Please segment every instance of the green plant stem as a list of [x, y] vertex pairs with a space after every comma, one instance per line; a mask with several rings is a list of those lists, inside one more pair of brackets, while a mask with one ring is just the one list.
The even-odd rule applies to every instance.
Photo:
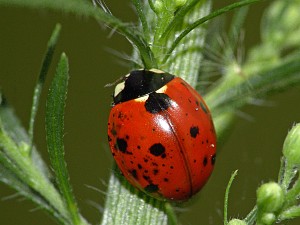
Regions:
[[285, 208], [295, 205], [297, 202], [298, 197], [299, 199], [300, 193], [300, 180], [297, 180], [295, 184], [293, 186], [286, 194], [285, 199], [286, 199], [285, 202]]
[[246, 217], [244, 220], [248, 225], [251, 225], [255, 223], [256, 219], [257, 211], [257, 207], [255, 206]]
[[39, 104], [39, 101], [43, 86], [51, 63], [54, 52], [59, 35], [61, 29], [61, 25], [57, 24], [54, 29], [49, 41], [48, 42], [47, 46], [47, 50], [43, 60], [39, 76], [36, 85], [34, 89], [33, 100], [31, 111], [31, 115], [30, 116], [28, 133], [30, 140], [30, 150], [29, 154], [31, 154], [33, 142], [34, 125], [35, 119]]
[[228, 210], [229, 198], [229, 194], [231, 186], [233, 181], [237, 175], [238, 170], [235, 170], [232, 174], [228, 183], [227, 187], [226, 187], [224, 203], [224, 225], [227, 225], [228, 223]]
[[[204, 42], [206, 34], [206, 27], [202, 26], [194, 30], [187, 36], [182, 40], [182, 44], [177, 46], [175, 51], [169, 56], [169, 60], [164, 64], [160, 65], [162, 69], [178, 76], [182, 78], [192, 86], [196, 88], [198, 80], [199, 71], [203, 57], [203, 50]], [[178, 26], [178, 32], [184, 29], [190, 22], [202, 17], [206, 15], [210, 12], [211, 8], [211, 1], [203, 1], [196, 5], [194, 10], [192, 10], [182, 22], [181, 26]], [[174, 35], [168, 39], [166, 46], [171, 46], [175, 40], [176, 36]]]
[[[281, 176], [280, 183], [282, 187], [285, 192], [288, 192], [289, 187], [293, 179], [296, 175], [297, 174], [297, 170], [294, 166], [294, 165], [288, 162], [287, 159], [283, 158], [282, 161], [280, 169], [280, 173], [282, 177]], [[281, 171], [282, 170], [284, 171]]]

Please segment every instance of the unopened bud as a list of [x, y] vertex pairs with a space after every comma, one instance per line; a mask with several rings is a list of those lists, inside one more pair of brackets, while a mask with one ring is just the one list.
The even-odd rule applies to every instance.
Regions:
[[280, 185], [274, 182], [264, 184], [258, 188], [257, 193], [257, 202], [258, 210], [262, 213], [276, 212], [281, 209], [282, 206], [284, 202], [284, 194], [282, 189]]
[[247, 223], [242, 220], [237, 219], [233, 219], [229, 221], [228, 225], [247, 225]]
[[285, 158], [286, 158], [288, 163], [294, 164], [298, 166], [300, 165], [300, 124], [298, 124], [294, 126], [288, 134], [285, 140], [283, 147], [283, 154]]
[[275, 220], [276, 222], [276, 217], [274, 213], [265, 213], [261, 216], [260, 220], [260, 224], [261, 223], [265, 225], [270, 225], [274, 224]]

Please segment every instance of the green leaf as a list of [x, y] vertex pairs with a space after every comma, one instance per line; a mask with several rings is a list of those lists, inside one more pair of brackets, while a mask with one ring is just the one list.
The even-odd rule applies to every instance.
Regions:
[[186, 4], [177, 11], [174, 17], [163, 31], [164, 32], [160, 35], [159, 39], [166, 39], [171, 32], [178, 23], [186, 16], [188, 12], [194, 8], [197, 3], [199, 3], [199, 0], [193, 0]]
[[298, 205], [294, 205], [296, 206], [293, 206], [280, 213], [279, 218], [279, 220], [285, 220], [292, 219], [298, 217], [300, 217], [300, 206]]
[[142, 25], [145, 38], [149, 43], [150, 39], [150, 35], [149, 31], [150, 32], [147, 19], [146, 20], [144, 9], [142, 5], [141, 6], [141, 1], [139, 0], [131, 0], [131, 1], [135, 7], [139, 18]]
[[71, 186], [69, 182], [69, 177], [66, 165], [64, 158], [64, 146], [63, 142], [64, 130], [64, 115], [65, 103], [67, 92], [69, 74], [68, 61], [67, 56], [63, 53], [61, 56], [54, 78], [51, 84], [47, 99], [46, 110], [46, 131], [47, 145], [50, 157], [50, 161], [55, 173], [58, 186], [68, 208], [72, 223], [76, 225], [81, 223], [81, 219], [75, 198], [73, 195]]
[[171, 47], [169, 48], [165, 57], [162, 62], [166, 62], [169, 56], [184, 37], [197, 27], [207, 21], [212, 19], [213, 18], [225, 13], [236, 8], [237, 8], [251, 4], [252, 4], [261, 0], [242, 0], [244, 1], [237, 2], [215, 11], [208, 15], [204, 17], [197, 20], [186, 28], [175, 40]]
[[30, 153], [33, 143], [33, 139], [34, 125], [36, 114], [38, 109], [39, 101], [43, 86], [51, 63], [56, 45], [59, 35], [61, 29], [61, 25], [57, 24], [54, 29], [50, 38], [47, 45], [47, 50], [44, 57], [41, 68], [39, 76], [34, 90], [32, 107], [31, 108], [31, 112], [28, 132], [30, 140]]
[[[0, 170], [0, 180], [15, 189], [18, 190], [22, 189], [21, 194], [33, 201], [37, 203], [43, 208], [47, 210], [51, 214], [53, 214], [58, 221], [62, 221], [66, 219], [66, 212], [60, 197], [56, 191], [51, 183], [37, 166], [33, 162], [29, 155], [22, 151], [23, 146], [17, 145], [4, 129], [2, 121], [0, 119], [0, 160], [1, 166], [4, 170]], [[40, 201], [40, 197], [46, 200], [44, 201]]]
[[[105, 204], [105, 211], [102, 220], [101, 225], [167, 225], [173, 225], [173, 223], [169, 223], [170, 221], [167, 214], [170, 210], [172, 213], [172, 209], [166, 210], [166, 203], [162, 201], [153, 198], [140, 191], [134, 187], [122, 176], [117, 176], [119, 170], [115, 170], [110, 176], [108, 194], [107, 192], [108, 197]], [[172, 217], [173, 221], [175, 219]]]
[[0, 181], [14, 189], [18, 192], [18, 195], [21, 195], [32, 201], [38, 205], [40, 206], [38, 207], [46, 210], [51, 214], [59, 221], [63, 224], [64, 220], [63, 217], [58, 213], [56, 211], [49, 203], [46, 199], [45, 199], [37, 192], [32, 189], [25, 183], [20, 180], [17, 176], [4, 166], [3, 160], [1, 160], [1, 154], [0, 157], [0, 172], [1, 170], [0, 177]]
[[[4, 130], [8, 132], [10, 136], [15, 142], [19, 144], [24, 143], [28, 143], [29, 146], [30, 141], [29, 137], [21, 123], [15, 114], [14, 110], [13, 109], [8, 103], [4, 96], [2, 94], [2, 100], [0, 106], [0, 116], [2, 124]], [[45, 176], [46, 177], [50, 176], [50, 173], [45, 163], [42, 159], [40, 155], [37, 151], [34, 146], [32, 148], [31, 159], [39, 169]]]

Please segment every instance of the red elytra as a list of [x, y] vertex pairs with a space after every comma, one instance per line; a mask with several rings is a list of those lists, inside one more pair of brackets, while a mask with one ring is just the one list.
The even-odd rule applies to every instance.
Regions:
[[214, 167], [216, 152], [216, 134], [209, 110], [201, 96], [190, 85], [180, 78], [158, 70], [137, 70], [124, 77], [124, 81], [115, 88], [114, 103], [109, 116], [108, 129], [108, 138], [113, 157], [122, 173], [132, 185], [156, 198], [177, 201], [183, 201], [188, 199], [199, 191], [208, 179]]

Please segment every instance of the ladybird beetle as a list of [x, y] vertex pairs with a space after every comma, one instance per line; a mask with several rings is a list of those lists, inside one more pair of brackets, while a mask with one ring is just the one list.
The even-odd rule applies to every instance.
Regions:
[[116, 85], [113, 97], [113, 106], [109, 115], [108, 128], [108, 139], [112, 154], [121, 172], [132, 185], [156, 198], [177, 201], [187, 200], [199, 191], [209, 178], [214, 166], [216, 154], [216, 134], [209, 110], [201, 96], [187, 83], [183, 79], [157, 69], [145, 70], [134, 70], [122, 78], [122, 82]]

